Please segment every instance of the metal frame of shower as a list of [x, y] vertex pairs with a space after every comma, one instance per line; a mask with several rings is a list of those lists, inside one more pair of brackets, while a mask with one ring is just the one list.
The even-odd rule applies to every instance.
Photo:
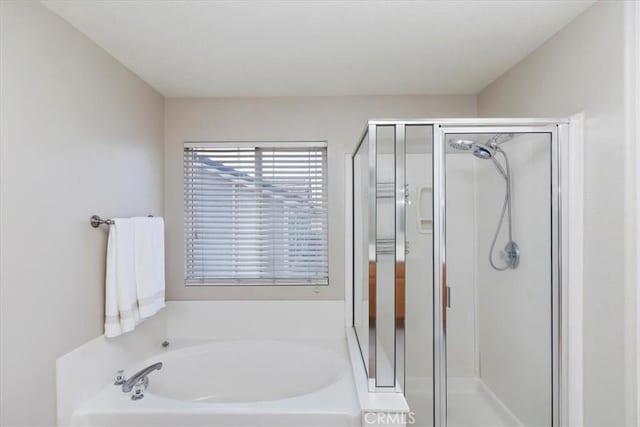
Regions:
[[[355, 202], [355, 158], [364, 140], [368, 137], [369, 149], [369, 222], [368, 237], [369, 286], [376, 286], [377, 242], [376, 202], [377, 182], [377, 126], [393, 126], [395, 130], [395, 257], [394, 312], [404, 307], [398, 300], [398, 295], [404, 295], [406, 240], [405, 232], [406, 192], [405, 172], [406, 148], [405, 134], [408, 126], [431, 126], [433, 134], [433, 182], [433, 367], [433, 427], [447, 426], [446, 320], [446, 233], [445, 135], [455, 133], [545, 133], [551, 136], [551, 241], [552, 385], [552, 427], [566, 425], [567, 379], [567, 357], [562, 350], [567, 348], [566, 335], [563, 331], [563, 314], [566, 304], [561, 279], [562, 266], [561, 225], [561, 146], [568, 143], [568, 119], [529, 119], [525, 118], [501, 119], [450, 119], [370, 120], [352, 154], [352, 208]], [[377, 374], [376, 344], [377, 328], [375, 317], [377, 301], [375, 297], [369, 297], [369, 312], [374, 314], [374, 319], [369, 324], [368, 364], [363, 360], [368, 378], [369, 392], [403, 392], [405, 369], [404, 326], [404, 313], [394, 313], [395, 327], [394, 384], [379, 385]], [[355, 226], [352, 230], [352, 291], [355, 296]], [[352, 325], [355, 325], [356, 299], [352, 297], [353, 309]]]

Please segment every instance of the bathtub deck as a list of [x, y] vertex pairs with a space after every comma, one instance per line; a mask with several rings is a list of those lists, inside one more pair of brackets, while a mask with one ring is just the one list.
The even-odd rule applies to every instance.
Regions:
[[[309, 393], [287, 398], [261, 401], [224, 403], [203, 403], [162, 397], [146, 391], [144, 399], [135, 402], [118, 387], [108, 384], [97, 394], [84, 403], [72, 415], [72, 426], [104, 426], [123, 425], [171, 427], [178, 425], [184, 426], [267, 427], [324, 427], [328, 426], [345, 427], [361, 426], [360, 409], [356, 394], [354, 381], [345, 342], [340, 340], [325, 340], [319, 344], [337, 350], [345, 362], [340, 376], [331, 384], [321, 389]], [[190, 341], [170, 339], [173, 351], [193, 345]], [[153, 382], [153, 374], [149, 377]], [[157, 359], [162, 360], [161, 354]], [[271, 386], [278, 387], [278, 383]]]

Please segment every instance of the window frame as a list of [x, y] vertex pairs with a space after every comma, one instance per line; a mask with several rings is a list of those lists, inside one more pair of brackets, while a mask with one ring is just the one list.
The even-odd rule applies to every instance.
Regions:
[[[183, 143], [183, 168], [182, 172], [183, 216], [182, 226], [183, 242], [183, 282], [186, 287], [259, 287], [263, 288], [274, 287], [325, 287], [330, 285], [330, 263], [329, 259], [330, 237], [328, 219], [329, 221], [329, 154], [328, 141], [324, 140], [268, 141], [264, 140], [258, 141], [238, 141], [224, 140], [222, 141], [187, 141]], [[325, 205], [325, 213], [326, 219], [324, 232], [326, 244], [326, 278], [321, 281], [312, 281], [312, 279], [296, 281], [281, 281], [277, 279], [266, 279], [262, 281], [255, 279], [235, 279], [215, 281], [206, 279], [200, 282], [193, 281], [188, 278], [188, 266], [187, 257], [188, 233], [186, 229], [187, 209], [187, 202], [186, 183], [187, 179], [184, 161], [184, 154], [186, 150], [195, 148], [210, 149], [253, 149], [260, 152], [256, 149], [286, 149], [290, 150], [316, 148], [325, 150], [326, 159], [325, 164], [324, 184], [326, 200]]]

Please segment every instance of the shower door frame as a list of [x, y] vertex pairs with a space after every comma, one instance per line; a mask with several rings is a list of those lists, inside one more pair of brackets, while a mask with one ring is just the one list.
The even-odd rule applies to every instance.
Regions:
[[433, 160], [434, 252], [433, 311], [434, 415], [434, 426], [447, 426], [447, 376], [446, 363], [447, 359], [446, 334], [446, 290], [447, 286], [446, 267], [446, 134], [476, 134], [480, 133], [495, 134], [503, 133], [524, 134], [537, 133], [550, 135], [551, 165], [550, 171], [551, 231], [551, 347], [552, 351], [551, 374], [551, 426], [556, 427], [566, 424], [566, 395], [567, 373], [566, 360], [562, 350], [567, 348], [562, 328], [563, 315], [566, 311], [563, 307], [567, 300], [563, 298], [562, 277], [562, 256], [561, 227], [562, 217], [560, 193], [561, 181], [561, 144], [566, 144], [568, 140], [568, 120], [517, 120], [517, 123], [507, 123], [503, 120], [466, 120], [451, 122], [435, 123], [433, 130]]
[[[375, 203], [375, 190], [376, 158], [377, 126], [395, 126], [396, 132], [396, 210], [396, 236], [395, 253], [404, 264], [405, 234], [399, 221], [404, 223], [405, 207], [405, 128], [412, 126], [432, 126], [433, 216], [433, 282], [426, 285], [433, 287], [433, 427], [443, 427], [447, 425], [446, 322], [446, 241], [445, 237], [446, 201], [445, 163], [446, 147], [445, 135], [452, 133], [545, 133], [551, 136], [551, 252], [552, 374], [552, 406], [551, 421], [553, 427], [566, 426], [568, 417], [568, 360], [567, 321], [568, 305], [567, 290], [562, 284], [562, 219], [561, 180], [563, 176], [561, 155], [569, 141], [569, 120], [550, 118], [506, 118], [500, 119], [483, 118], [451, 119], [419, 119], [401, 120], [391, 119], [369, 120], [360, 140], [351, 157], [353, 162], [360, 146], [366, 137], [369, 144], [369, 190]], [[395, 354], [396, 385], [383, 387], [377, 386], [375, 339], [369, 342], [368, 364], [364, 363], [367, 375], [369, 392], [403, 392], [405, 346], [397, 346]], [[369, 263], [377, 263], [375, 239], [375, 206], [370, 206], [369, 245]], [[404, 325], [395, 324], [396, 334], [404, 335]], [[375, 338], [376, 327], [375, 319], [369, 326]], [[369, 304], [375, 313], [376, 299], [370, 298]], [[355, 297], [351, 313], [355, 316]], [[351, 292], [355, 291], [355, 282], [352, 282]], [[350, 325], [356, 325], [354, 316]], [[352, 203], [355, 196], [352, 186]]]

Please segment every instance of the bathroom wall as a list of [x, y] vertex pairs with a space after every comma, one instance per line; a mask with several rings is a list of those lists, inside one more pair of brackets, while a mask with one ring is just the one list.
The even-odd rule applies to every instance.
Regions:
[[632, 382], [633, 372], [625, 368], [624, 319], [624, 230], [624, 164], [624, 2], [602, 1], [591, 7], [537, 50], [479, 93], [478, 107], [480, 116], [519, 116], [566, 116], [585, 111], [584, 146], [585, 199], [584, 272], [584, 421], [587, 426], [613, 426], [628, 425], [632, 422], [625, 418], [625, 378]]
[[0, 424], [8, 426], [25, 425], [50, 426], [56, 423], [55, 359], [102, 333], [106, 232], [89, 227], [88, 218], [95, 213], [106, 217], [147, 214], [162, 215], [163, 99], [146, 84], [60, 18], [36, 2], [2, 0], [0, 8], [0, 120], [2, 124], [0, 138], [0, 235], [0, 323], [1, 347]]
[[[217, 98], [167, 99], [165, 105], [165, 213], [167, 224], [167, 297], [174, 300], [195, 299], [342, 299], [344, 295], [344, 170], [345, 153], [351, 153], [363, 132], [368, 119], [386, 117], [476, 117], [476, 96], [426, 96], [391, 96], [276, 98]], [[185, 141], [269, 141], [328, 140], [329, 178], [329, 287], [239, 287], [185, 286], [183, 280], [183, 190], [182, 148]]]
[[[548, 134], [526, 134], [517, 136], [500, 146], [508, 154], [512, 180], [512, 211], [513, 238], [521, 250], [520, 262], [516, 270], [495, 271], [489, 263], [488, 255], [504, 202], [505, 192], [505, 181], [490, 161], [474, 159], [476, 174], [474, 186], [477, 216], [475, 220], [477, 273], [479, 376], [491, 390], [526, 427], [548, 425], [551, 418], [551, 374], [552, 370], [551, 329], [551, 192], [551, 140]], [[506, 217], [493, 254], [494, 262], [499, 266], [505, 265], [500, 255], [508, 238]], [[504, 165], [503, 159], [498, 155], [498, 160]]]

